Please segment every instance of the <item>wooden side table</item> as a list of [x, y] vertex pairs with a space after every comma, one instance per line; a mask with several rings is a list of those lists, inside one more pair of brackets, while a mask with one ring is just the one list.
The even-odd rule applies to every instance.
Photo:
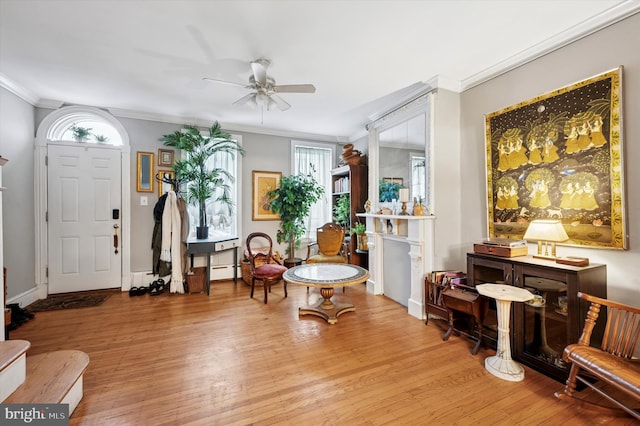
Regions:
[[347, 303], [335, 303], [331, 301], [335, 287], [341, 287], [359, 284], [366, 281], [369, 277], [369, 272], [365, 269], [356, 265], [346, 264], [322, 263], [315, 264], [306, 264], [294, 267], [284, 272], [283, 279], [287, 282], [292, 284], [319, 288], [323, 300], [314, 306], [308, 306], [299, 308], [299, 315], [313, 315], [318, 316], [324, 319], [330, 324], [335, 324], [342, 313], [355, 311], [354, 305]]
[[[464, 335], [472, 339], [476, 342], [471, 351], [472, 355], [476, 355], [482, 342], [483, 333], [482, 328], [483, 321], [488, 309], [488, 300], [480, 295], [475, 288], [462, 285], [446, 287], [442, 292], [442, 301], [448, 312], [448, 321], [449, 327], [442, 338], [445, 342], [449, 337], [452, 332]], [[460, 329], [455, 326], [455, 312], [459, 312], [473, 319], [472, 323], [469, 330], [464, 330]]]

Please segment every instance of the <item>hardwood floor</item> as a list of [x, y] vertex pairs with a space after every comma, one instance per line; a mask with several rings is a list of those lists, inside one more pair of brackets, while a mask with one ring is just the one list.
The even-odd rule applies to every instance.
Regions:
[[30, 355], [61, 349], [81, 349], [91, 357], [84, 381], [84, 396], [71, 419], [71, 425], [314, 425], [360, 424], [364, 425], [535, 424], [609, 424], [632, 425], [633, 418], [600, 416], [555, 399], [552, 392], [562, 390], [562, 384], [526, 367], [525, 380], [514, 384], [494, 377], [484, 369], [484, 358], [495, 351], [482, 348], [476, 356], [469, 354], [473, 343], [465, 338], [452, 336], [446, 343], [441, 340], [443, 325], [431, 320], [428, 325], [406, 314], [406, 308], [385, 297], [367, 294], [363, 286], [348, 287], [346, 293], [336, 292], [335, 299], [354, 303], [357, 311], [343, 314], [334, 326], [312, 316], [298, 317], [297, 308], [320, 297], [317, 292], [306, 293], [306, 287], [289, 286], [289, 297], [284, 299], [281, 284], [274, 287], [266, 306], [260, 296], [250, 300], [248, 286], [241, 282], [214, 282], [210, 298], [202, 294], [129, 297], [128, 293], [115, 294], [99, 307], [37, 313], [35, 317], [11, 333], [11, 338], [31, 341]]

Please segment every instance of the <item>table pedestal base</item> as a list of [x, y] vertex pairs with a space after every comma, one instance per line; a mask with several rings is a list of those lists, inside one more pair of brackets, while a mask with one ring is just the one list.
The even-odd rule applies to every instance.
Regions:
[[323, 300], [315, 305], [302, 308], [299, 308], [299, 315], [315, 315], [323, 318], [330, 324], [336, 324], [338, 316], [346, 312], [356, 311], [354, 305], [343, 303], [337, 303], [335, 304], [330, 300], [334, 293], [334, 288], [321, 288], [320, 290]]
[[513, 381], [515, 382], [524, 380], [524, 370], [521, 365], [511, 359], [505, 359], [498, 356], [492, 356], [485, 359], [485, 367], [488, 372], [497, 377], [509, 381]]
[[509, 381], [515, 382], [524, 380], [524, 371], [523, 367], [512, 359], [511, 355], [509, 325], [510, 321], [510, 311], [512, 301], [524, 302], [532, 299], [533, 295], [528, 291], [521, 288], [499, 284], [486, 283], [475, 286], [480, 294], [496, 299], [496, 310], [498, 326], [498, 337], [496, 355], [485, 359], [485, 367], [488, 372], [497, 377]]

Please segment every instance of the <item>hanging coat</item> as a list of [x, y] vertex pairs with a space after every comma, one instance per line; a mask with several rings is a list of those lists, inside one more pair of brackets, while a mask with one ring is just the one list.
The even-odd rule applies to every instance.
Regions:
[[152, 258], [152, 270], [153, 274], [163, 277], [169, 275], [171, 272], [171, 266], [170, 262], [167, 262], [160, 259], [162, 244], [162, 218], [166, 200], [167, 198], [167, 193], [166, 193], [160, 197], [153, 210], [154, 224], [151, 247], [153, 251]]

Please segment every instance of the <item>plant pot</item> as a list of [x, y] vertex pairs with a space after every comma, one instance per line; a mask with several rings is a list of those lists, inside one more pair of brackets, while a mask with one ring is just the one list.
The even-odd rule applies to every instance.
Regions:
[[199, 226], [197, 227], [196, 228], [196, 238], [199, 239], [207, 239], [208, 237], [208, 226]]
[[357, 250], [362, 251], [368, 251], [368, 237], [366, 233], [358, 233], [356, 234], [357, 240]]

